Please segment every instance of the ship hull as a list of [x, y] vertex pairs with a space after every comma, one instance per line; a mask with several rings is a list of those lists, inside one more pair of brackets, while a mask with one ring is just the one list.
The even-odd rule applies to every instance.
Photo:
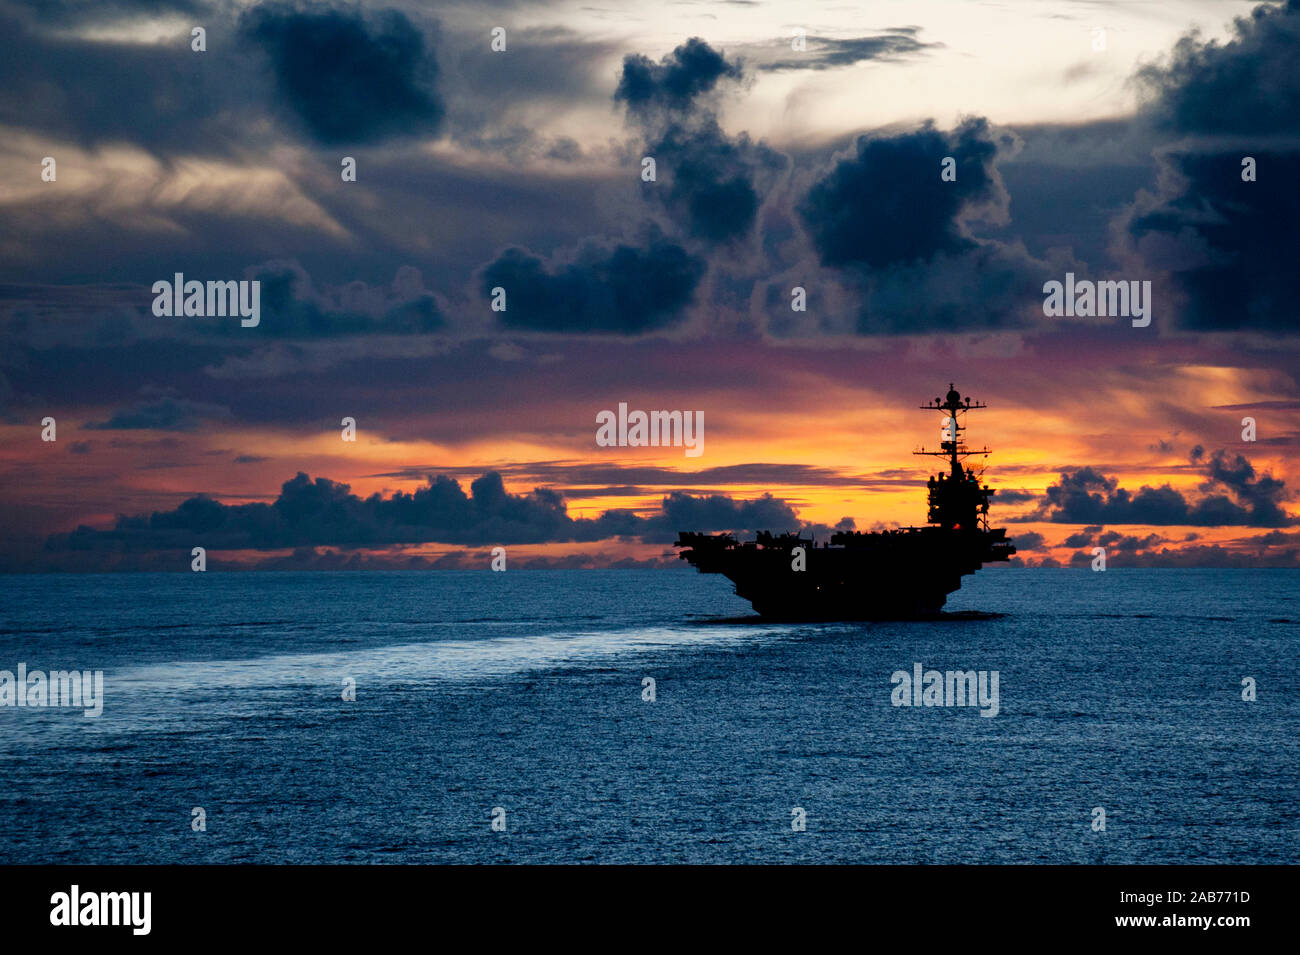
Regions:
[[925, 618], [940, 613], [949, 594], [960, 588], [962, 576], [976, 572], [984, 562], [1006, 560], [1014, 550], [999, 531], [960, 532], [927, 527], [909, 532], [854, 535], [851, 547], [814, 547], [810, 542], [760, 545], [721, 538], [698, 537], [679, 555], [703, 573], [721, 574], [733, 582], [736, 594], [749, 601], [760, 617], [781, 621], [851, 621]]

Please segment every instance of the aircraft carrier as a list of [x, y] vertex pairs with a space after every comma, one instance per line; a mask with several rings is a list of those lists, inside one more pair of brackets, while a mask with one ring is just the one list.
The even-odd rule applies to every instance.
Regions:
[[989, 449], [970, 450], [963, 439], [965, 414], [988, 406], [963, 396], [951, 385], [946, 395], [920, 408], [943, 414], [940, 449], [913, 453], [945, 458], [947, 472], [929, 477], [927, 525], [874, 532], [837, 532], [821, 546], [795, 532], [760, 531], [754, 541], [741, 542], [733, 534], [678, 533], [679, 556], [704, 573], [722, 574], [734, 583], [736, 593], [749, 601], [760, 616], [777, 621], [919, 619], [939, 613], [950, 593], [960, 588], [962, 577], [978, 570], [984, 563], [1007, 561], [1016, 552], [1004, 529], [988, 527], [989, 502], [995, 491], [981, 481], [982, 473], [965, 463], [970, 456], [988, 456]]

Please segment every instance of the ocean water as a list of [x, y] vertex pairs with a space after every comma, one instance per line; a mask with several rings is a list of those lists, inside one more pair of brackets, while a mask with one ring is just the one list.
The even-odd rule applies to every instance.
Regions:
[[[0, 707], [0, 863], [494, 863], [498, 862], [1167, 863], [1295, 862], [1300, 844], [1300, 573], [1282, 570], [1038, 570], [991, 568], [967, 580], [938, 622], [775, 625], [754, 620], [724, 578], [677, 571], [566, 571], [0, 576], [0, 670], [104, 670], [104, 713], [90, 720], [78, 710]], [[976, 707], [894, 707], [892, 673], [924, 668], [999, 672], [999, 713], [985, 718]], [[192, 809], [204, 808], [207, 831], [192, 831]], [[1244, 677], [1256, 680], [1258, 699], [1242, 701]], [[1106, 831], [1093, 831], [1094, 807], [1106, 809]], [[643, 678], [655, 679], [655, 701], [643, 701]], [[505, 832], [492, 830], [493, 808], [504, 809]], [[346, 678], [356, 681], [356, 701], [341, 699]], [[804, 810], [806, 830], [792, 829], [793, 809]]]

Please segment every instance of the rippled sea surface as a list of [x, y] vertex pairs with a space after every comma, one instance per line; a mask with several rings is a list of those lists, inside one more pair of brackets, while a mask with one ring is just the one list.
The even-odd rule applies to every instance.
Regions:
[[[77, 710], [0, 707], [0, 861], [89, 863], [380, 862], [560, 862], [1207, 863], [1296, 862], [1300, 843], [1300, 573], [1287, 571], [990, 569], [966, 580], [941, 621], [867, 624], [768, 624], [755, 620], [724, 578], [679, 571], [567, 571], [0, 576], [0, 670], [103, 670], [104, 714], [92, 720]], [[987, 719], [974, 707], [894, 707], [891, 674], [924, 668], [999, 671], [999, 714]], [[205, 809], [207, 831], [191, 831], [192, 808]], [[1257, 701], [1242, 701], [1243, 678], [1256, 680]], [[506, 832], [491, 830], [493, 807], [505, 810]], [[1106, 832], [1093, 832], [1094, 807], [1106, 809]], [[806, 811], [806, 832], [791, 829], [793, 808]], [[643, 678], [655, 679], [655, 701], [643, 701]], [[356, 681], [355, 702], [341, 699], [347, 678]]]

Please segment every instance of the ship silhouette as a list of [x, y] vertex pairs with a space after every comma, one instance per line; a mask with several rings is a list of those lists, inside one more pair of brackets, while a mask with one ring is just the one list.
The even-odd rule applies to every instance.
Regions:
[[981, 473], [963, 463], [972, 455], [990, 455], [989, 449], [970, 450], [963, 439], [965, 413], [988, 406], [962, 396], [951, 384], [948, 394], [920, 408], [944, 413], [940, 450], [912, 453], [946, 458], [949, 472], [929, 477], [927, 525], [874, 532], [836, 532], [822, 547], [796, 533], [759, 532], [755, 541], [741, 542], [731, 534], [680, 533], [674, 546], [682, 549], [678, 556], [702, 572], [722, 574], [735, 583], [735, 592], [750, 603], [761, 617], [778, 620], [847, 620], [912, 619], [938, 614], [950, 593], [960, 588], [962, 577], [978, 570], [984, 563], [1006, 561], [1016, 552], [1004, 529], [988, 527], [989, 500], [996, 492], [980, 482]]

